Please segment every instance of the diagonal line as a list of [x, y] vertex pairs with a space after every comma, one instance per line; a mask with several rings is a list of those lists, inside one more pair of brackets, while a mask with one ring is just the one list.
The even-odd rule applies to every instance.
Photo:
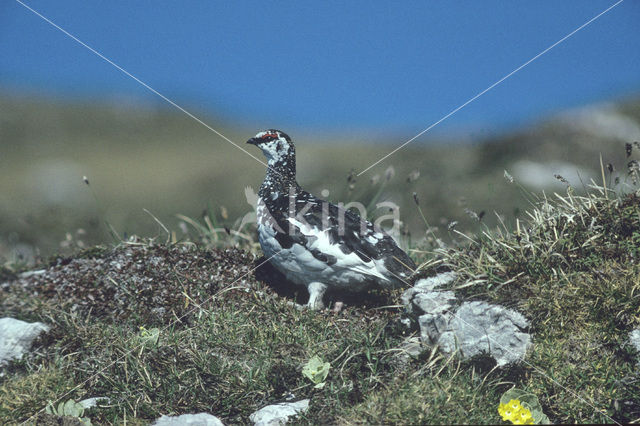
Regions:
[[[54, 406], [58, 402], [76, 390], [83, 386], [88, 382], [99, 375], [112, 366], [143, 346], [144, 346], [144, 342], [129, 350], [101, 369], [82, 382], [77, 385], [52, 402]], [[160, 328], [160, 333], [165, 331], [190, 314], [215, 299], [220, 292], [218, 292], [206, 300], [185, 313], [161, 329]], [[279, 254], [281, 250], [266, 259], [255, 267], [239, 277], [232, 282], [225, 288], [222, 290], [227, 290], [237, 282], [247, 276]], [[36, 412], [30, 417], [20, 424], [23, 425], [34, 419], [37, 415], [45, 410], [46, 406]]]
[[[594, 411], [610, 420], [614, 423], [620, 425], [620, 423], [606, 414], [601, 410], [598, 409], [594, 404], [583, 397], [578, 393], [564, 386], [548, 374], [543, 370], [530, 363], [523, 358], [522, 357], [521, 361], [565, 391], [571, 394], [594, 409]], [[456, 310], [453, 314], [453, 316], [480, 334], [484, 334], [491, 343], [507, 352], [508, 352], [517, 356], [517, 354], [509, 348], [497, 342], [484, 331], [475, 325], [468, 322], [459, 316]], [[389, 272], [400, 280], [411, 287], [411, 284], [401, 277], [390, 271]], [[436, 288], [431, 291], [441, 291]]]
[[447, 114], [413, 137], [402, 144], [380, 159], [356, 175], [359, 176], [366, 172], [416, 139], [453, 115], [512, 76], [516, 73], [548, 52], [611, 10], [625, 0], [620, 0], [615, 3], [559, 40], [542, 51], [506, 75]]
[[266, 164], [262, 161], [215, 129], [190, 112], [167, 97], [143, 81], [126, 70], [104, 55], [58, 25], [20, 0], [14, 0], [18, 3], [78, 43], [138, 83], [179, 110], [211, 131], [248, 155], [260, 163], [266, 166]]

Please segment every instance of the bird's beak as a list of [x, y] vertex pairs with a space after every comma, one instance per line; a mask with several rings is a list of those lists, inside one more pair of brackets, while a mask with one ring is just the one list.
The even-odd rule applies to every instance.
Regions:
[[245, 143], [255, 145], [257, 146], [258, 144], [258, 140], [256, 138], [252, 138], [250, 139]]

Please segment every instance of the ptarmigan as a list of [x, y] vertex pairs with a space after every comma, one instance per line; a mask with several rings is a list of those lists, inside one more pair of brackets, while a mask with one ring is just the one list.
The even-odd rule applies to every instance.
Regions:
[[293, 283], [306, 286], [309, 293], [308, 308], [323, 309], [323, 296], [328, 287], [354, 292], [363, 291], [376, 286], [394, 288], [408, 286], [408, 280], [415, 268], [414, 262], [396, 244], [390, 236], [356, 214], [314, 196], [301, 188], [296, 181], [296, 162], [294, 145], [289, 136], [278, 130], [270, 129], [259, 133], [246, 142], [260, 148], [268, 161], [266, 176], [259, 190], [257, 208], [258, 235], [263, 252], [273, 266], [287, 277]]

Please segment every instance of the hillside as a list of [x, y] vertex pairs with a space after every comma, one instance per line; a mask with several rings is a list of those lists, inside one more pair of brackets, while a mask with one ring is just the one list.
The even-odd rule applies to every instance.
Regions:
[[[532, 128], [471, 144], [452, 141], [407, 147], [375, 171], [355, 180], [347, 178], [349, 169], [362, 169], [388, 151], [388, 145], [298, 143], [300, 182], [315, 193], [327, 188], [331, 201], [359, 200], [367, 205], [387, 199], [399, 203], [406, 227], [400, 238], [419, 267], [412, 290], [444, 273], [453, 278], [423, 297], [448, 298], [443, 318], [455, 318], [465, 304], [480, 303], [522, 317], [520, 332], [530, 344], [517, 362], [502, 365], [490, 350], [468, 358], [463, 345], [449, 354], [440, 340], [432, 341], [425, 314], [417, 318], [403, 291], [329, 295], [330, 309], [318, 312], [298, 308], [308, 295], [265, 264], [251, 224], [239, 230], [240, 220], [251, 210], [244, 187], [258, 187], [265, 169], [178, 113], [132, 105], [86, 105], [7, 97], [0, 99], [0, 134], [5, 151], [0, 160], [4, 178], [0, 182], [0, 316], [41, 323], [43, 332], [23, 358], [0, 366], [0, 423], [54, 424], [98, 424], [148, 424], [163, 415], [210, 413], [226, 424], [248, 424], [254, 411], [274, 403], [309, 402], [294, 424], [348, 424], [501, 423], [505, 392], [518, 392], [553, 423], [640, 423], [640, 187], [640, 102], [634, 101], [564, 113]], [[103, 402], [63, 418], [64, 405], [98, 397]], [[244, 132], [220, 126], [233, 140], [244, 141]], [[10, 349], [0, 338], [0, 354]]]
[[[243, 216], [252, 210], [245, 197], [245, 187], [259, 188], [265, 167], [180, 112], [119, 99], [101, 103], [77, 102], [6, 95], [0, 95], [0, 140], [4, 149], [0, 161], [0, 258], [31, 263], [37, 258], [106, 242], [112, 243], [133, 234], [152, 237], [165, 233], [146, 209], [176, 235], [176, 239], [195, 239], [197, 231], [176, 215], [181, 214], [205, 226], [203, 211], [217, 227], [237, 229]], [[505, 169], [524, 187], [535, 192], [563, 190], [564, 184], [552, 175], [560, 174], [580, 192], [594, 178], [599, 179], [599, 154], [618, 169], [624, 170], [624, 143], [640, 139], [640, 100], [630, 100], [563, 113], [526, 129], [488, 138], [479, 130], [472, 140], [428, 140], [428, 144], [415, 142], [354, 181], [347, 181], [351, 170], [360, 171], [406, 140], [407, 135], [387, 136], [370, 141], [329, 137], [331, 143], [319, 140], [317, 136], [292, 135], [298, 147], [299, 182], [315, 194], [326, 188], [330, 201], [392, 201], [400, 206], [401, 217], [412, 242], [425, 238], [424, 224], [412, 199], [415, 191], [430, 225], [444, 230], [453, 223], [463, 232], [479, 232], [482, 228], [473, 214], [480, 214], [483, 223], [493, 228], [500, 220], [512, 225], [523, 210], [531, 206], [518, 187], [503, 178]], [[241, 144], [259, 129], [239, 129], [196, 111], [206, 122]], [[452, 239], [447, 231], [440, 234], [445, 241]], [[82, 181], [87, 176], [90, 187]]]
[[[2, 311], [21, 320], [49, 323], [51, 330], [38, 339], [30, 355], [12, 363], [0, 379], [0, 422], [11, 423], [27, 420], [52, 421], [43, 411], [47, 404], [100, 396], [109, 401], [82, 413], [94, 424], [146, 423], [164, 414], [211, 412], [226, 424], [248, 423], [251, 412], [273, 402], [309, 399], [309, 409], [295, 421], [300, 424], [415, 423], [498, 423], [500, 396], [514, 386], [539, 400], [542, 411], [554, 423], [628, 423], [640, 421], [639, 348], [631, 344], [631, 332], [640, 329], [639, 309], [640, 197], [638, 190], [638, 147], [627, 147], [631, 168], [620, 173], [616, 192], [605, 173], [606, 185], [592, 186], [583, 197], [570, 185], [564, 195], [543, 197], [512, 227], [507, 224], [475, 234], [456, 233], [447, 248], [434, 248], [428, 243], [412, 246], [411, 255], [421, 264], [418, 276], [430, 276], [440, 271], [455, 271], [457, 278], [447, 287], [460, 302], [480, 300], [504, 306], [524, 314], [533, 343], [522, 362], [498, 368], [489, 356], [466, 359], [446, 355], [424, 343], [415, 351], [416, 330], [406, 327], [398, 293], [347, 298], [343, 310], [317, 312], [295, 309], [296, 289], [283, 287], [283, 279], [261, 265], [260, 253], [249, 243], [243, 249], [225, 248], [231, 237], [204, 238], [197, 244], [185, 241], [168, 244], [142, 239], [83, 250], [71, 256], [56, 256], [35, 271], [21, 271], [19, 264], [2, 268]], [[305, 364], [316, 355], [330, 364], [321, 388], [303, 374]]]

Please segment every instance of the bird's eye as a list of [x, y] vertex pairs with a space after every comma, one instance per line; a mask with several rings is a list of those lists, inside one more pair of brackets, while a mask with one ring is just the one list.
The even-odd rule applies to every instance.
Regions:
[[279, 140], [276, 147], [278, 151], [282, 150], [282, 145], [280, 141]]

